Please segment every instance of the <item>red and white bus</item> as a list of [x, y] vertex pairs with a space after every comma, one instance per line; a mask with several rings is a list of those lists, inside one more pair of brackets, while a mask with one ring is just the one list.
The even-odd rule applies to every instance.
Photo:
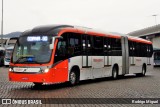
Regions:
[[93, 79], [97, 78], [108, 77], [112, 76], [115, 80], [119, 75], [126, 75], [124, 74], [134, 73], [138, 75], [144, 76], [146, 72], [147, 68], [147, 59], [151, 57], [153, 52], [152, 43], [149, 41], [139, 38], [109, 33], [98, 32], [91, 29], [77, 27], [66, 25], [57, 25], [53, 26], [48, 26], [36, 27], [31, 30], [23, 32], [19, 38], [14, 48], [13, 54], [11, 60], [9, 72], [9, 81], [26, 82], [32, 82], [37, 85], [40, 85], [44, 83], [57, 83], [69, 81], [73, 86], [81, 80]]

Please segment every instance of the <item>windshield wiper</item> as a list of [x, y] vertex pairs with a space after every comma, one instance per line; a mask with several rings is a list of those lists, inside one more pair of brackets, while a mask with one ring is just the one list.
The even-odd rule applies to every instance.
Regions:
[[[26, 63], [24, 62], [31, 63], [41, 64], [43, 63], [40, 63], [34, 60], [30, 61], [26, 61], [28, 60], [24, 61], [21, 63]], [[19, 63], [20, 60], [26, 58], [24, 59], [30, 58], [32, 57], [21, 57], [15, 62], [16, 63], [14, 64]]]
[[25, 58], [25, 59], [30, 57], [22, 57], [18, 58], [18, 59], [15, 63], [15, 64], [19, 62], [20, 60]]
[[33, 63], [36, 64], [43, 64], [36, 61], [24, 61], [23, 63], [27, 62], [29, 64]]

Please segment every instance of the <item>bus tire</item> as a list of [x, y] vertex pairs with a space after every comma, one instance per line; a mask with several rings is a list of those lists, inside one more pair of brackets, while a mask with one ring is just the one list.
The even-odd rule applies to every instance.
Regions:
[[69, 82], [71, 86], [75, 86], [79, 81], [79, 76], [77, 72], [75, 70], [74, 68], [73, 71], [72, 69], [69, 75]]
[[118, 77], [118, 69], [115, 67], [113, 67], [112, 72], [112, 77], [113, 79], [117, 79]]
[[42, 86], [43, 83], [35, 82], [33, 82], [35, 86]]
[[146, 65], [144, 64], [142, 68], [142, 74], [140, 75], [145, 76], [146, 72]]
[[139, 77], [145, 76], [146, 71], [146, 67], [145, 63], [142, 67], [142, 72], [140, 73], [136, 73], [136, 76]]

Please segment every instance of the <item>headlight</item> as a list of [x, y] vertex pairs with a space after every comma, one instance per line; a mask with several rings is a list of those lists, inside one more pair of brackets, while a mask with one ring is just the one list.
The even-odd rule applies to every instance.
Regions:
[[14, 70], [11, 68], [9, 68], [9, 71], [12, 72]]
[[46, 73], [50, 70], [47, 68], [45, 70], [44, 68], [44, 73]]

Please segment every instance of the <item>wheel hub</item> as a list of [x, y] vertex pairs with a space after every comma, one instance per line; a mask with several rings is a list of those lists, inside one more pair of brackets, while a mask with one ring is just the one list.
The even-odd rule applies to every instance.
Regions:
[[70, 79], [72, 84], [74, 84], [76, 80], [76, 74], [73, 72], [71, 72]]

